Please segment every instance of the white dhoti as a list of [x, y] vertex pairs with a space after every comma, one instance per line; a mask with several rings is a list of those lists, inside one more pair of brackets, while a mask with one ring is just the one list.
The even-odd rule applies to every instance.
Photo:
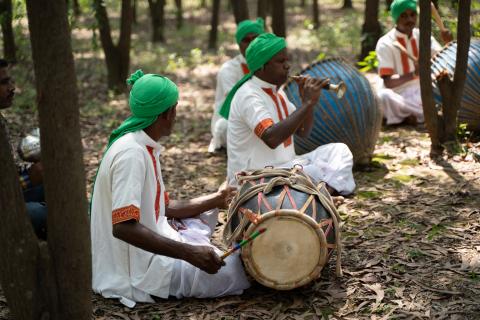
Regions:
[[228, 124], [227, 120], [222, 117], [218, 114], [218, 110], [216, 110], [212, 116], [211, 123], [211, 128], [212, 138], [208, 148], [208, 152], [212, 152], [223, 147], [226, 147], [227, 143], [227, 134]]
[[422, 123], [424, 122], [424, 118], [421, 97], [420, 85], [418, 80], [413, 80], [398, 88], [391, 89], [384, 87], [382, 80], [377, 90], [377, 94], [379, 98], [379, 101], [383, 109], [383, 113], [386, 120], [386, 125], [402, 123], [404, 119], [412, 115], [416, 117], [417, 122]]
[[[215, 274], [209, 274], [183, 260], [176, 260], [174, 266], [170, 286], [170, 295], [180, 298], [186, 297], [205, 298], [211, 298], [229, 295], [237, 295], [242, 294], [243, 290], [248, 289], [250, 285], [240, 260], [239, 251], [224, 259], [226, 264]], [[197, 218], [185, 219], [180, 222], [183, 227], [178, 231], [184, 242], [195, 245], [211, 246], [219, 256], [223, 253], [220, 250], [211, 244], [210, 239], [216, 224], [219, 211], [215, 209], [202, 214]]]
[[355, 181], [352, 173], [353, 163], [353, 156], [348, 146], [342, 143], [332, 143], [320, 146], [309, 153], [298, 156], [293, 160], [278, 166], [279, 167], [291, 167], [295, 165], [301, 165], [306, 173], [312, 177], [315, 181], [323, 181], [342, 195], [347, 195], [352, 193], [355, 188]]

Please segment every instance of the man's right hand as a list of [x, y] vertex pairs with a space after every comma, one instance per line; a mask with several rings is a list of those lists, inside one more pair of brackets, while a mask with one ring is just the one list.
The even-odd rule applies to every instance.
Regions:
[[321, 94], [321, 89], [329, 83], [330, 79], [319, 79], [308, 77], [303, 83], [300, 87], [300, 95], [302, 100], [302, 104], [309, 105], [315, 105], [318, 101]]
[[202, 270], [210, 274], [216, 274], [220, 268], [225, 265], [225, 262], [217, 255], [212, 247], [208, 246], [191, 246], [191, 250], [186, 260], [188, 262]]

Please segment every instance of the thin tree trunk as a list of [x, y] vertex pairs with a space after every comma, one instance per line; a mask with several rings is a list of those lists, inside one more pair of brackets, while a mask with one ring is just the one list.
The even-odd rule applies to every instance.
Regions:
[[77, 0], [73, 0], [73, 7], [74, 15], [77, 17], [81, 15], [81, 9], [79, 3], [79, 1]]
[[301, 0], [300, 3], [300, 5], [303, 9], [306, 5], [306, 1], [305, 0]]
[[236, 24], [240, 23], [241, 21], [249, 19], [249, 14], [248, 5], [246, 0], [231, 0], [230, 2], [232, 6]]
[[[65, 2], [60, 0], [50, 1], [27, 0], [27, 10], [36, 84], [41, 136], [42, 160], [44, 171], [44, 183], [48, 208], [48, 248], [55, 272], [56, 285], [58, 292], [59, 319], [90, 319], [92, 310], [91, 293], [91, 253], [82, 147], [81, 142], [75, 68], [71, 46], [70, 32]], [[48, 259], [44, 253], [43, 260]]]
[[164, 10], [165, 6], [165, 0], [148, 0], [150, 12], [152, 27], [152, 42], [165, 42], [164, 34], [165, 24]]
[[138, 25], [137, 14], [137, 0], [133, 0], [132, 7], [133, 7], [132, 10], [132, 22], [134, 25]]
[[285, 0], [277, 0], [273, 3], [272, 12], [272, 25], [273, 33], [277, 35], [277, 36], [286, 37], [285, 11]]
[[353, 8], [352, 0], [344, 0], [344, 2], [342, 8], [343, 9], [349, 9]]
[[177, 29], [181, 29], [183, 25], [183, 11], [182, 0], [175, 0], [176, 5], [177, 9], [176, 14], [176, 27]]
[[3, 44], [4, 58], [9, 61], [16, 61], [16, 53], [15, 40], [12, 25], [12, 0], [0, 0], [0, 11], [1, 25], [3, 40]]
[[220, 0], [213, 0], [212, 9], [211, 23], [211, 27], [209, 35], [208, 48], [210, 49], [214, 49], [216, 48], [217, 40], [218, 26], [220, 10]]
[[313, 0], [312, 4], [312, 8], [313, 20], [314, 29], [318, 29], [320, 26], [319, 9], [318, 0]]
[[258, 0], [257, 3], [257, 17], [260, 17], [264, 19], [265, 20], [267, 15], [268, 5], [268, 0]]
[[108, 87], [117, 92], [121, 92], [126, 90], [126, 86], [125, 79], [127, 78], [129, 67], [129, 57], [131, 33], [133, 14], [132, 0], [122, 0], [122, 7], [120, 33], [118, 45], [114, 45], [111, 35], [111, 31], [108, 17], [104, 1], [102, 0], [94, 0], [95, 10], [100, 34], [100, 38], [103, 50], [105, 54], [105, 59], [107, 67], [108, 79]]
[[393, 2], [393, 0], [386, 0], [386, 11], [390, 11], [390, 7]]
[[380, 24], [378, 20], [379, 4], [379, 0], [366, 0], [364, 16], [364, 23], [362, 27], [362, 33], [361, 52], [359, 60], [363, 60], [368, 55], [370, 51], [374, 51], [377, 43], [382, 34], [382, 29]]

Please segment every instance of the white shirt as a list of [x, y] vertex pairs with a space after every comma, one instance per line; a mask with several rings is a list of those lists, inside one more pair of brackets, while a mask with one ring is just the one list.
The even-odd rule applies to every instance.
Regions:
[[293, 143], [293, 135], [273, 150], [265, 144], [260, 138], [266, 129], [289, 116], [296, 108], [287, 98], [282, 89], [278, 91], [276, 86], [254, 76], [242, 85], [235, 95], [232, 101], [228, 122], [227, 146], [228, 164], [227, 172], [229, 181], [233, 181], [235, 173], [249, 169], [260, 169], [270, 165], [274, 166], [280, 164], [287, 162], [295, 158], [295, 153]]
[[225, 99], [229, 92], [232, 88], [243, 76], [249, 72], [245, 59], [241, 53], [232, 59], [224, 63], [221, 67], [217, 75], [216, 91], [215, 100], [215, 111], [217, 115]]
[[120, 298], [125, 304], [137, 302], [153, 302], [152, 295], [164, 298], [168, 297], [174, 259], [169, 257], [156, 255], [133, 246], [112, 236], [112, 225], [130, 219], [135, 219], [148, 228], [161, 235], [177, 241], [181, 241], [179, 234], [168, 224], [165, 214], [165, 202], [167, 198], [161, 174], [159, 158], [161, 146], [150, 138], [144, 131], [140, 130], [123, 136], [112, 145], [103, 158], [97, 175], [92, 199], [91, 224], [93, 287], [94, 291], [108, 298]]
[[[405, 34], [400, 32], [395, 27], [379, 39], [376, 46], [376, 51], [378, 62], [378, 70], [380, 76], [385, 76], [397, 74], [402, 75], [415, 71], [414, 63], [408, 56], [393, 45], [393, 41], [398, 41], [409, 53], [418, 59], [419, 55], [419, 29], [417, 28], [413, 29], [411, 37], [409, 37]], [[442, 49], [440, 45], [432, 36], [431, 41], [431, 45], [432, 55]]]

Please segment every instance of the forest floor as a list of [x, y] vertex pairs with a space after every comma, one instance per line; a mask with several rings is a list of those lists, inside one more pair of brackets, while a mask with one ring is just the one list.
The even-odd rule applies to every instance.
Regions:
[[[323, 270], [320, 278], [304, 287], [289, 291], [275, 291], [255, 283], [240, 296], [211, 299], [160, 300], [154, 304], [139, 304], [133, 309], [128, 309], [115, 300], [108, 300], [93, 294], [93, 319], [418, 319], [480, 319], [480, 143], [471, 141], [463, 144], [464, 149], [455, 156], [432, 160], [429, 156], [430, 141], [423, 127], [382, 127], [373, 156], [372, 164], [365, 170], [355, 172], [356, 192], [338, 207], [342, 218], [342, 235], [344, 248], [342, 253], [343, 277], [335, 277], [334, 262]], [[192, 41], [186, 49], [171, 39], [169, 52], [150, 45], [145, 35], [135, 35], [132, 53], [132, 70], [141, 66], [146, 72], [167, 72], [180, 86], [180, 100], [174, 133], [162, 142], [165, 148], [162, 154], [162, 171], [166, 186], [172, 198], [183, 199], [215, 191], [226, 175], [226, 154], [208, 154], [210, 120], [214, 98], [215, 78], [219, 65], [235, 53], [235, 45], [227, 41], [215, 54], [198, 51], [206, 41], [192, 32]], [[89, 191], [109, 133], [128, 115], [127, 96], [107, 94], [101, 51], [90, 52], [91, 30], [79, 27], [73, 30], [73, 37], [79, 84], [84, 155]], [[315, 60], [319, 54], [340, 55], [354, 62], [351, 38], [335, 38], [335, 33], [344, 34], [359, 28], [361, 10], [345, 12], [326, 6], [325, 23], [343, 17], [342, 24], [325, 40], [323, 33], [317, 33], [318, 44], [310, 39], [311, 48], [301, 41], [305, 38], [305, 29], [294, 29], [288, 39], [296, 70]], [[20, 137], [37, 125], [34, 104], [34, 89], [30, 63], [27, 58], [22, 66], [24, 72], [16, 71], [18, 96], [15, 108], [2, 112], [8, 121], [13, 145], [17, 143]], [[0, 294], [0, 319], [10, 319], [5, 298]], [[230, 38], [234, 27], [232, 19], [224, 19], [222, 27]], [[292, 22], [303, 21], [308, 31], [308, 18], [293, 11]], [[201, 13], [188, 17], [188, 24], [202, 22]], [[219, 244], [223, 223], [223, 218], [215, 233], [215, 242]], [[337, 49], [321, 51], [320, 46], [328, 44]], [[139, 18], [139, 25], [148, 23]], [[358, 29], [353, 36], [359, 38]]]

